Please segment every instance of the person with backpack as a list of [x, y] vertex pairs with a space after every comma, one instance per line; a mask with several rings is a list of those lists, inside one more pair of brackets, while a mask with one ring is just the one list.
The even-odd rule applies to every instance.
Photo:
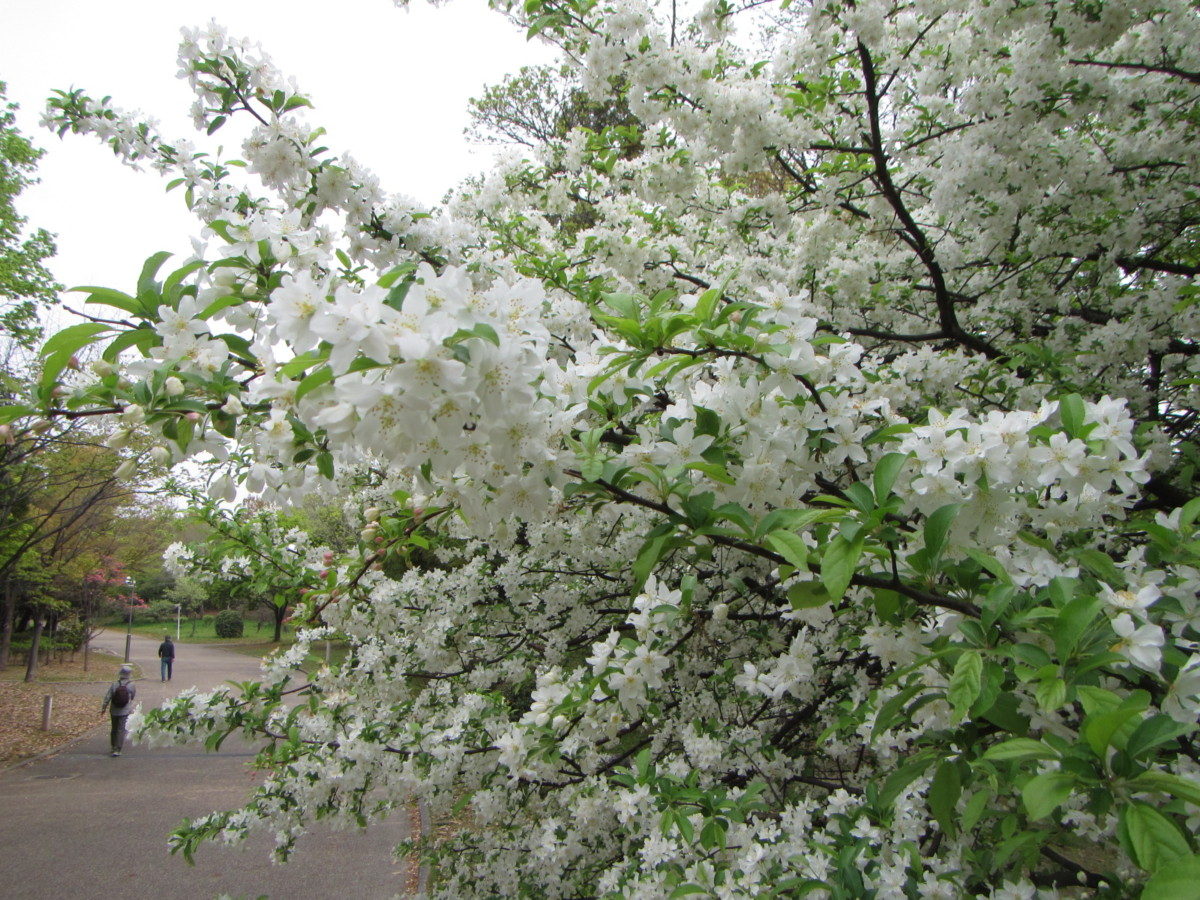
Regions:
[[118, 680], [108, 687], [100, 712], [109, 711], [111, 716], [111, 756], [116, 757], [121, 755], [126, 734], [126, 720], [132, 710], [137, 687], [132, 683], [132, 667], [127, 664], [121, 666], [118, 675]]
[[161, 680], [165, 682], [171, 679], [173, 665], [173, 661], [175, 657], [175, 647], [169, 636], [165, 634], [164, 639], [158, 650], [158, 655], [160, 659]]

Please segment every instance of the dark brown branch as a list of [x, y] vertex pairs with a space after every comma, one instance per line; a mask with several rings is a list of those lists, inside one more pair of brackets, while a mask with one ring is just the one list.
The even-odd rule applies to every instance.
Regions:
[[1143, 73], [1162, 74], [1177, 77], [1196, 84], [1200, 84], [1200, 73], [1190, 71], [1171, 66], [1161, 65], [1156, 66], [1139, 63], [1124, 63], [1108, 61], [1077, 59], [1069, 59], [1070, 64], [1120, 70], [1138, 71]]
[[940, 265], [923, 231], [913, 218], [891, 176], [888, 158], [884, 148], [881, 126], [880, 97], [874, 63], [869, 51], [861, 41], [857, 44], [860, 63], [863, 72], [876, 183], [903, 228], [897, 234], [916, 252], [931, 280], [942, 331], [951, 339], [970, 350], [991, 359], [1001, 358], [1003, 354], [986, 341], [962, 328], [954, 308], [953, 300]]

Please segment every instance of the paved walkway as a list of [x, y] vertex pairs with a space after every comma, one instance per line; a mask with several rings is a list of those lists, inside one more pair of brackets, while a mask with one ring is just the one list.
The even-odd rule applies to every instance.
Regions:
[[[0, 772], [0, 899], [59, 900], [66, 898], [170, 898], [174, 900], [211, 900], [219, 896], [300, 900], [338, 897], [385, 898], [403, 894], [409, 874], [409, 864], [392, 859], [391, 848], [408, 837], [408, 816], [401, 815], [363, 832], [315, 831], [302, 840], [292, 861], [282, 866], [269, 861], [270, 840], [260, 836], [236, 848], [204, 844], [196, 854], [194, 867], [167, 851], [167, 835], [186, 818], [240, 806], [258, 777], [247, 765], [254, 751], [233, 736], [213, 755], [199, 747], [153, 748], [127, 744], [123, 757], [109, 757], [107, 715], [102, 726], [54, 756]], [[137, 701], [148, 706], [193, 685], [206, 691], [226, 681], [258, 678], [258, 660], [213, 646], [179, 644], [173, 681], [161, 684], [156, 653], [158, 641], [133, 635], [132, 658], [146, 676], [137, 681]], [[123, 657], [125, 634], [107, 631], [92, 645]], [[97, 710], [107, 684], [86, 685], [97, 696]]]

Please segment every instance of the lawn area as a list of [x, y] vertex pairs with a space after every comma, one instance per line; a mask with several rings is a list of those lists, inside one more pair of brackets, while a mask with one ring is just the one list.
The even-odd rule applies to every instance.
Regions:
[[[270, 640], [273, 626], [264, 623], [260, 629], [257, 622], [247, 622], [243, 636], [239, 638], [225, 638], [217, 637], [214, 630], [213, 617], [208, 616], [183, 622], [177, 644], [212, 644], [243, 655], [261, 658], [273, 652], [291, 647], [295, 639], [295, 630], [285, 626], [282, 640], [277, 644]], [[135, 634], [160, 640], [168, 634], [176, 641], [174, 623], [140, 623], [135, 621], [131, 629]], [[326, 662], [324, 644], [319, 644], [307, 656], [304, 665], [305, 671], [312, 671]], [[329, 662], [335, 664], [343, 660], [348, 652], [344, 642], [332, 641], [329, 656]], [[123, 621], [113, 620], [105, 626], [115, 631], [124, 631], [127, 624]]]
[[[183, 620], [177, 640], [175, 621], [148, 623], [134, 621], [132, 631], [136, 634], [161, 640], [164, 635], [170, 635], [173, 641], [183, 644], [196, 643], [229, 645], [244, 644], [263, 644], [274, 646], [270, 640], [274, 628], [270, 624], [246, 621], [242, 638], [223, 638], [216, 636], [213, 616]], [[127, 623], [122, 619], [114, 619], [102, 624], [113, 631], [126, 631]], [[294, 629], [284, 625], [282, 645], [289, 645], [294, 638]]]

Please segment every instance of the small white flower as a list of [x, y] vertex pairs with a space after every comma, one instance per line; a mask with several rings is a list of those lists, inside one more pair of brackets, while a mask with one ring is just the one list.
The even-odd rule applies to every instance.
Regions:
[[1148, 624], [1138, 627], [1132, 618], [1126, 614], [1122, 614], [1113, 619], [1112, 626], [1120, 638], [1113, 651], [1124, 654], [1134, 665], [1149, 671], [1157, 671], [1161, 661], [1161, 648], [1164, 642], [1164, 634], [1159, 626]]

